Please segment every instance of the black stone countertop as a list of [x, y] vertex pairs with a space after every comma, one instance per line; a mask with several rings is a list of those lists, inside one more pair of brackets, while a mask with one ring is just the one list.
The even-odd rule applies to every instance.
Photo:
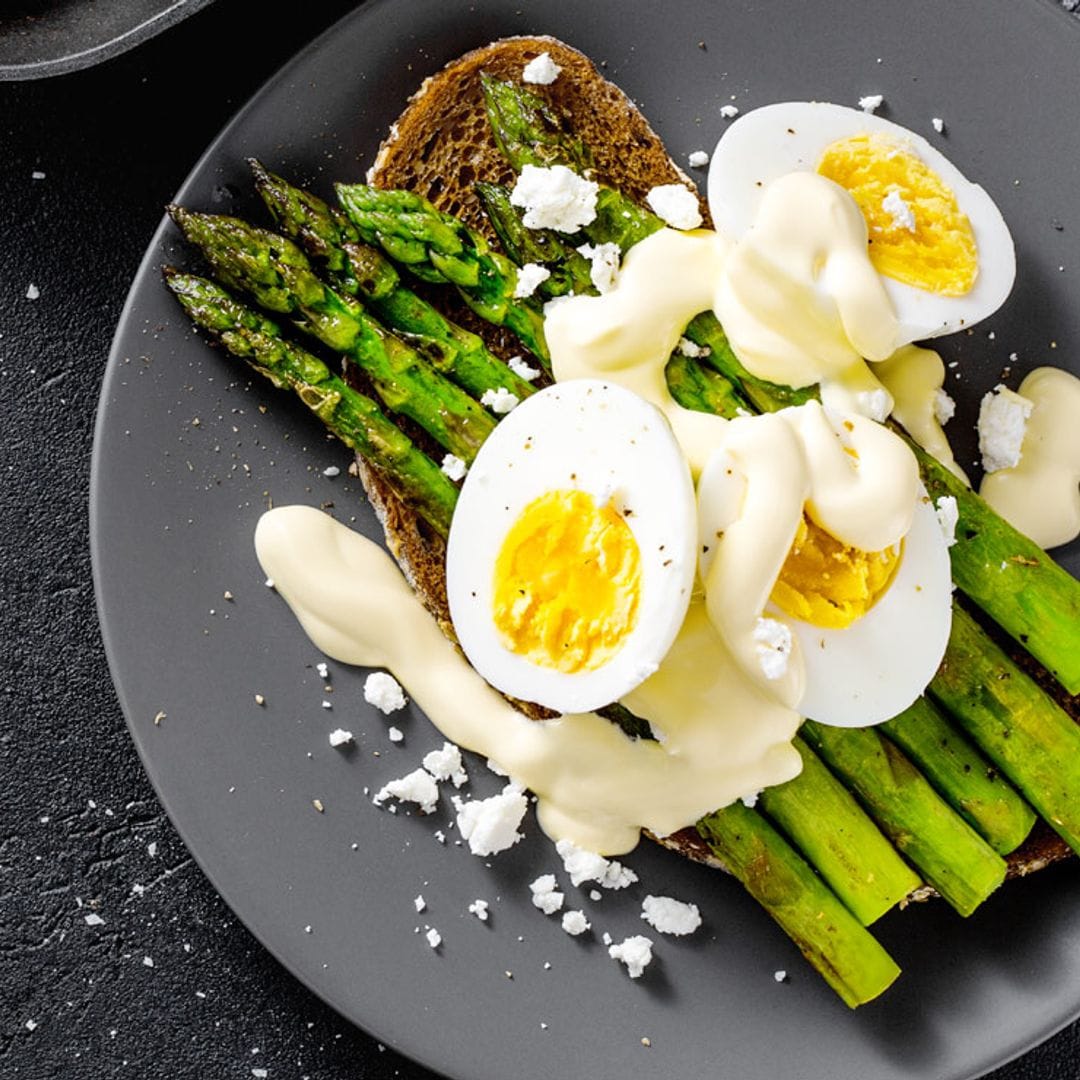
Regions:
[[[87, 534], [87, 498], [94, 413], [110, 340], [131, 278], [167, 200], [224, 121], [297, 49], [353, 6], [352, 0], [323, 0], [292, 8], [288, 25], [276, 20], [265, 38], [250, 35], [250, 5], [217, 3], [131, 53], [87, 71], [40, 82], [0, 84], [0, 626], [3, 718], [0, 735], [0, 1076], [7, 1078], [219, 1077], [323, 1080], [431, 1077], [342, 1020], [287, 974], [237, 921], [201, 874], [160, 808], [133, 748], [111, 686], [95, 617]], [[993, 1075], [995, 1080], [1075, 1080], [1080, 1074], [1079, 1023]]]

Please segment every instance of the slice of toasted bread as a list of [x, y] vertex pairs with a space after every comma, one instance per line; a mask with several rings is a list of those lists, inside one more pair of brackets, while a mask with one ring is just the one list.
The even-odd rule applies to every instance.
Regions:
[[[424, 81], [381, 146], [367, 179], [378, 187], [411, 189], [495, 240], [472, 186], [477, 179], [512, 185], [515, 176], [497, 148], [487, 123], [480, 82], [481, 71], [505, 80], [520, 80], [524, 65], [545, 51], [562, 70], [553, 84], [539, 88], [546, 100], [571, 119], [572, 128], [595, 153], [594, 177], [643, 203], [647, 192], [656, 185], [683, 182], [693, 190], [695, 186], [669, 156], [659, 138], [629, 97], [603, 77], [587, 56], [551, 37], [513, 37], [498, 41], [464, 55]], [[435, 615], [447, 636], [454, 639], [445, 592], [445, 543], [397, 499], [382, 477], [359, 460], [359, 476], [384, 528], [388, 546], [428, 609]], [[1025, 844], [1008, 858], [1010, 876], [1023, 876], [1068, 856], [1069, 848], [1041, 821]], [[503, 332], [477, 319], [449, 289], [427, 293], [450, 316], [482, 335], [492, 349], [504, 357], [523, 350]], [[721, 865], [692, 827], [658, 841], [682, 855], [713, 866]], [[912, 898], [921, 899], [933, 892], [926, 888]], [[544, 715], [542, 710], [525, 707], [529, 715]], [[709, 222], [707, 206], [699, 199], [705, 220]]]

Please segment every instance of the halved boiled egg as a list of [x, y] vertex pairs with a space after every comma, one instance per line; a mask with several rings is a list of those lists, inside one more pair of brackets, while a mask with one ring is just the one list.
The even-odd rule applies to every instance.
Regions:
[[689, 605], [695, 569], [696, 507], [688, 465], [661, 411], [626, 389], [599, 380], [572, 380], [541, 390], [508, 414], [485, 442], [465, 479], [453, 518], [447, 550], [447, 590], [451, 617], [460, 645], [474, 668], [499, 691], [564, 712], [582, 712], [614, 702], [654, 672], [676, 637]]
[[751, 228], [767, 187], [791, 172], [817, 172], [849, 192], [867, 223], [868, 253], [883, 282], [899, 322], [893, 347], [967, 328], [995, 311], [1009, 295], [1016, 274], [1013, 242], [1000, 211], [983, 188], [971, 182], [926, 139], [879, 116], [828, 103], [790, 102], [768, 105], [745, 114], [728, 128], [713, 154], [708, 178], [708, 201], [717, 229], [737, 241]]

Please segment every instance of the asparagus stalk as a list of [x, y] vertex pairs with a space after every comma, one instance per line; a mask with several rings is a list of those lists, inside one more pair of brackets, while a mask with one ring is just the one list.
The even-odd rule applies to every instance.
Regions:
[[965, 821], [946, 804], [903, 753], [875, 728], [853, 729], [830, 727], [807, 720], [802, 729], [803, 737], [854, 792], [891, 840], [937, 891], [962, 915], [970, 915], [1005, 879], [1006, 863]]
[[456, 284], [465, 300], [483, 319], [512, 330], [533, 354], [544, 361], [548, 355], [543, 332], [543, 314], [537, 302], [527, 298], [516, 298], [517, 268], [502, 254], [492, 250], [485, 240], [451, 215], [443, 214], [419, 195], [404, 191], [383, 192], [368, 185], [336, 185], [339, 200], [348, 218], [365, 242], [380, 248], [422, 280]]
[[1080, 853], [1080, 727], [1025, 674], [998, 646], [987, 638], [970, 614], [954, 604], [949, 653], [929, 689], [1045, 819], [1076, 852]]
[[416, 422], [442, 446], [466, 462], [471, 462], [484, 439], [494, 428], [494, 419], [460, 388], [430, 368], [412, 346], [386, 331], [357, 301], [334, 291], [317, 277], [304, 254], [292, 241], [234, 218], [197, 213], [174, 206], [168, 210], [186, 237], [200, 249], [225, 285], [250, 293], [264, 308], [293, 316], [294, 324], [345, 355], [363, 369], [388, 407]]
[[[914, 446], [924, 481], [933, 498], [945, 493], [956, 497], [962, 526], [960, 540], [951, 550], [954, 579], [961, 590], [1055, 675], [1070, 694], [1080, 693], [1080, 653], [1075, 632], [1080, 622], [1080, 583], [1052, 561], [1044, 552], [996, 514], [933, 457]], [[592, 164], [588, 150], [536, 94], [517, 85], [485, 79], [485, 100], [494, 137], [512, 166], [564, 164], [580, 171]], [[686, 331], [690, 339], [710, 349], [708, 362], [733, 382], [759, 411], [773, 411], [807, 399], [808, 391], [794, 390], [752, 377], [737, 360], [716, 317], [709, 311], [696, 317]], [[621, 244], [650, 228], [650, 214], [616, 192], [611, 193], [605, 212], [584, 230], [593, 242], [615, 241]]]
[[447, 536], [458, 491], [439, 467], [388, 419], [376, 403], [347, 384], [315, 356], [281, 336], [278, 325], [239, 302], [211, 281], [167, 267], [164, 271], [166, 283], [195, 324], [209, 331], [230, 353], [246, 361], [278, 387], [292, 389], [309, 409], [344, 443], [386, 475], [393, 488], [442, 536]]
[[880, 729], [914, 762], [945, 800], [1000, 854], [1004, 855], [1016, 849], [1029, 834], [1036, 817], [1030, 806], [951, 721], [924, 695], [898, 716], [882, 725]]
[[361, 297], [372, 311], [390, 330], [406, 334], [424, 343], [424, 354], [431, 364], [478, 398], [487, 390], [507, 389], [521, 400], [533, 393], [535, 388], [489, 351], [481, 338], [447, 319], [441, 312], [406, 287], [393, 263], [378, 249], [363, 242], [351, 222], [323, 200], [267, 171], [257, 159], [249, 159], [257, 190], [281, 231], [304, 249], [308, 256], [326, 269], [337, 288], [351, 296]]
[[792, 781], [762, 790], [757, 804], [778, 825], [862, 925], [869, 925], [922, 884], [921, 879], [899, 856], [890, 842], [804, 740], [797, 737], [793, 742], [803, 761], [803, 771]]
[[700, 820], [696, 829], [714, 853], [791, 938], [811, 964], [852, 1009], [875, 998], [897, 978], [900, 969], [873, 936], [857, 920], [804, 861], [760, 815], [737, 802]]

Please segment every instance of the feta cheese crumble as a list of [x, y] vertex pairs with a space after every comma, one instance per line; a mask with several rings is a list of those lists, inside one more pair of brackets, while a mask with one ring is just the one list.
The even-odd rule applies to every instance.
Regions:
[[527, 298], [533, 295], [539, 285], [550, 277], [550, 270], [536, 263], [527, 263], [519, 268], [514, 293], [514, 298]]
[[555, 874], [547, 874], [539, 877], [531, 883], [529, 887], [532, 894], [532, 904], [546, 915], [554, 914], [562, 908], [564, 901], [564, 894], [557, 889]]
[[481, 396], [480, 403], [489, 408], [497, 415], [504, 415], [510, 412], [520, 403], [517, 396], [505, 388], [500, 387], [496, 389], [487, 389]]
[[322, 472], [322, 476], [329, 478], [335, 478], [340, 475], [341, 470], [337, 465], [325, 467]]
[[939, 117], [933, 117], [931, 121], [934, 131], [940, 134], [943, 133], [945, 125], [943, 119]]
[[84, 920], [87, 926], [98, 926], [105, 925], [105, 921], [101, 916], [96, 913], [90, 913], [84, 916]]
[[709, 152], [702, 150], [697, 150], [690, 153], [688, 157], [688, 162], [691, 168], [700, 168], [704, 167], [709, 163], [710, 157]]
[[26, 299], [33, 301], [36, 301], [40, 296], [40, 289], [36, 284], [30, 283], [27, 288], [25, 295]]
[[935, 504], [935, 511], [942, 533], [945, 538], [947, 547], [952, 547], [956, 543], [955, 531], [959, 518], [957, 501], [954, 496], [940, 496]]
[[707, 346], [701, 346], [686, 337], [681, 337], [677, 346], [677, 350], [681, 355], [694, 359], [708, 356], [711, 352], [711, 348]]
[[556, 850], [560, 857], [573, 885], [578, 886], [587, 881], [595, 881], [603, 888], [618, 890], [626, 887], [638, 880], [637, 874], [617, 861], [609, 860], [598, 854], [579, 848], [569, 840], [563, 839], [556, 842]]
[[721, 106], [719, 112], [720, 116], [725, 119], [734, 119], [739, 113], [738, 107], [732, 104], [726, 104]]
[[646, 200], [651, 209], [668, 225], [675, 229], [686, 230], [698, 228], [703, 223], [697, 196], [682, 184], [667, 184], [654, 187], [646, 195]]
[[429, 928], [425, 935], [428, 945], [433, 949], [437, 949], [442, 943], [441, 935], [435, 928]]
[[527, 382], [531, 382], [539, 376], [540, 370], [532, 367], [526, 362], [522, 356], [518, 355], [510, 358], [507, 362], [509, 369], [520, 378]]
[[414, 899], [414, 906], [417, 913], [422, 913], [426, 908], [426, 901], [423, 895], [417, 895]]
[[468, 470], [464, 461], [452, 453], [448, 453], [444, 455], [441, 464], [441, 470], [447, 477], [453, 481], [459, 481], [464, 478]]
[[1026, 424], [1033, 408], [1032, 402], [1001, 384], [982, 398], [977, 428], [979, 437], [979, 446], [984, 470], [988, 473], [1016, 466], [1020, 461], [1023, 438], [1026, 430]]
[[563, 69], [552, 60], [549, 53], [545, 51], [526, 64], [522, 72], [522, 82], [539, 85], [549, 85], [555, 81]]
[[916, 230], [916, 222], [914, 214], [910, 206], [903, 198], [898, 190], [894, 189], [885, 196], [881, 204], [882, 210], [889, 214], [892, 219], [894, 228], [907, 230], [913, 234]]
[[442, 750], [434, 750], [425, 755], [422, 761], [423, 766], [436, 780], [443, 781], [449, 780], [453, 782], [454, 786], [460, 788], [468, 779], [459, 747], [450, 742], [444, 742]]
[[787, 979], [787, 972], [783, 968], [774, 972], [774, 980], [778, 983], [784, 983]]
[[873, 94], [861, 97], [858, 102], [859, 108], [868, 113], [875, 113], [878, 108], [883, 104], [884, 98], [882, 94]]
[[610, 292], [615, 286], [619, 271], [621, 254], [618, 244], [611, 242], [597, 245], [584, 244], [578, 247], [577, 252], [591, 261], [590, 280], [599, 293], [604, 294]]
[[609, 956], [623, 963], [626, 967], [630, 978], [637, 979], [642, 975], [646, 966], [652, 961], [652, 940], [642, 935], [634, 935], [625, 939], [620, 943], [610, 945], [608, 949]]
[[702, 921], [698, 907], [691, 903], [685, 903], [669, 897], [647, 895], [644, 900], [642, 906], [641, 918], [659, 932], [676, 936], [689, 935], [698, 929]]
[[393, 676], [385, 672], [373, 672], [367, 676], [364, 685], [363, 692], [365, 701], [386, 714], [402, 709], [407, 704], [402, 687]]
[[475, 855], [482, 856], [494, 855], [511, 847], [524, 837], [518, 830], [528, 805], [523, 789], [518, 785], [511, 783], [504, 788], [502, 793], [483, 800], [464, 801], [455, 796], [453, 801], [457, 814], [456, 822], [463, 839], [467, 841], [471, 852]]
[[753, 635], [756, 650], [762, 671], [768, 680], [780, 679], [787, 672], [793, 641], [790, 628], [782, 622], [767, 618], [758, 618]]
[[438, 787], [434, 778], [424, 768], [419, 768], [405, 776], [389, 782], [380, 789], [373, 798], [375, 805], [380, 806], [389, 798], [394, 798], [401, 802], [415, 803], [419, 806], [422, 813], [429, 814], [435, 810], [438, 802]]
[[565, 166], [557, 165], [547, 168], [526, 164], [519, 175], [510, 196], [511, 205], [525, 209], [522, 221], [527, 228], [548, 228], [567, 233], [574, 233], [592, 222], [596, 216], [596, 205], [599, 188], [597, 183], [584, 179]]
[[399, 743], [403, 741], [405, 737], [403, 732], [395, 726], [390, 726], [388, 730], [387, 734], [390, 741], [394, 743]]
[[563, 914], [561, 923], [563, 931], [572, 936], [577, 936], [591, 929], [591, 925], [582, 910], [570, 910]]
[[468, 906], [468, 911], [477, 917], [481, 921], [485, 923], [488, 919], [489, 902], [481, 899], [477, 899]]
[[954, 399], [943, 389], [938, 388], [935, 393], [933, 404], [933, 410], [935, 418], [939, 425], [943, 427], [955, 416], [956, 406]]

